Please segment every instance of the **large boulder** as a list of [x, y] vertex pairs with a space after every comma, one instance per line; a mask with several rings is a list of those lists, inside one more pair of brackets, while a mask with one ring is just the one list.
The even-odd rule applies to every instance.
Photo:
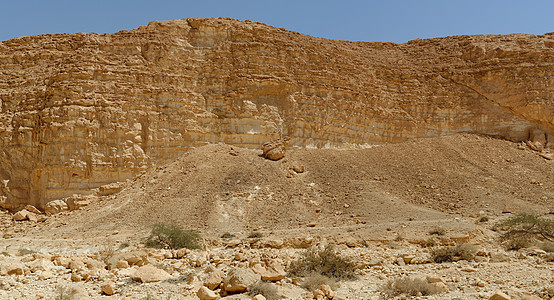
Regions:
[[261, 279], [260, 275], [253, 272], [251, 269], [236, 268], [229, 271], [227, 276], [224, 281], [224, 289], [229, 292], [234, 293], [236, 292], [241, 293], [247, 291], [248, 287], [255, 283]]
[[281, 138], [268, 142], [264, 143], [261, 148], [263, 152], [263, 156], [268, 159], [276, 161], [284, 157], [285, 155], [285, 148], [287, 144], [288, 140], [287, 138]]
[[61, 200], [55, 200], [48, 202], [45, 206], [44, 210], [46, 213], [51, 215], [59, 213], [63, 211], [65, 211], [69, 210], [69, 206], [68, 205], [65, 201]]
[[155, 267], [151, 265], [147, 265], [140, 267], [136, 270], [132, 276], [133, 280], [144, 283], [154, 282], [166, 280], [171, 278], [170, 274], [163, 270]]
[[213, 291], [204, 286], [200, 287], [196, 294], [199, 299], [202, 300], [213, 300], [217, 299], [217, 294]]
[[278, 281], [284, 279], [286, 275], [286, 272], [282, 266], [277, 261], [273, 260], [269, 262], [265, 267], [260, 264], [256, 264], [251, 267], [253, 271], [261, 276], [261, 279], [268, 281]]

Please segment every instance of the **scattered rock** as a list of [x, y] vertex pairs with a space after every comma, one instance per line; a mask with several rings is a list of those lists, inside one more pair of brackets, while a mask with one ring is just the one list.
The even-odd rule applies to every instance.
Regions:
[[254, 272], [260, 275], [262, 280], [271, 281], [278, 281], [284, 279], [287, 274], [282, 266], [276, 260], [272, 260], [264, 267], [260, 264], [254, 264], [251, 268]]
[[16, 221], [23, 221], [25, 220], [36, 221], [38, 220], [36, 214], [29, 211], [25, 209], [19, 211], [12, 216], [12, 219]]
[[498, 291], [490, 297], [489, 300], [510, 300], [511, 298], [511, 297], [502, 292]]
[[240, 268], [236, 268], [229, 271], [227, 276], [224, 280], [224, 289], [229, 292], [245, 292], [249, 286], [255, 283], [261, 279], [260, 275], [255, 273], [249, 269]]
[[263, 152], [263, 156], [268, 159], [276, 161], [284, 157], [285, 155], [285, 149], [286, 145], [288, 142], [288, 138], [281, 138], [268, 142], [264, 143], [261, 148]]
[[262, 296], [264, 295], [259, 294], [255, 296], [251, 299], [254, 300], [266, 300], [266, 297]]
[[83, 207], [90, 205], [96, 196], [90, 195], [85, 196], [79, 195], [75, 195], [66, 199], [65, 200], [70, 210], [77, 210]]
[[495, 253], [491, 253], [490, 256], [490, 262], [505, 262], [510, 261], [510, 257], [505, 253], [501, 252], [497, 252]]
[[201, 287], [200, 287], [196, 294], [200, 300], [213, 300], [217, 299], [217, 295], [215, 292], [204, 286], [203, 286]]
[[110, 296], [115, 294], [116, 292], [116, 287], [114, 283], [115, 282], [109, 281], [102, 284], [101, 289], [102, 293], [107, 295]]
[[43, 213], [35, 207], [31, 205], [27, 205], [25, 206], [25, 210], [26, 210], [38, 215], [39, 215]]
[[51, 201], [46, 204], [44, 209], [47, 214], [51, 215], [56, 214], [60, 212], [69, 210], [69, 207], [65, 201], [61, 200], [55, 200]]
[[205, 286], [211, 290], [215, 290], [221, 283], [224, 277], [224, 275], [222, 271], [218, 269], [213, 266], [209, 266], [206, 271], [208, 275], [206, 279], [203, 284]]
[[328, 299], [333, 299], [335, 295], [334, 291], [332, 290], [330, 286], [326, 284], [322, 284], [319, 288], [319, 290], [321, 290]]
[[102, 196], [106, 196], [111, 195], [117, 193], [121, 191], [123, 187], [122, 183], [114, 182], [116, 183], [111, 183], [106, 185], [100, 186], [99, 190], [97, 193], [97, 195]]
[[7, 260], [9, 261], [0, 261], [0, 274], [3, 275], [23, 275], [24, 273], [24, 267], [22, 263], [17, 261], [13, 261]]
[[149, 264], [137, 269], [132, 276], [133, 280], [144, 283], [154, 282], [166, 280], [171, 278], [171, 275], [165, 271], [157, 268]]

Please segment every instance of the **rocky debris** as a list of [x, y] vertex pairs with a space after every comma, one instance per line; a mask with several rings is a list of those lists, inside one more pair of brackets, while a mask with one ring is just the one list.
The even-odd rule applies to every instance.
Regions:
[[262, 296], [264, 295], [257, 294], [259, 295], [254, 295], [256, 296], [252, 297], [252, 300], [266, 300], [266, 297]]
[[52, 215], [65, 211], [69, 210], [69, 207], [66, 202], [60, 199], [61, 200], [54, 200], [47, 203], [44, 208], [45, 213]]
[[149, 264], [144, 266], [140, 267], [133, 273], [132, 278], [133, 280], [138, 281], [143, 283], [147, 283], [161, 281], [166, 280], [171, 278], [171, 275], [165, 271]]
[[254, 272], [260, 275], [262, 280], [271, 281], [278, 281], [284, 279], [287, 273], [278, 261], [274, 260], [267, 262], [265, 267], [260, 263], [254, 264], [251, 268]]
[[253, 272], [252, 270], [243, 268], [234, 268], [229, 271], [224, 281], [224, 287], [225, 291], [235, 293], [241, 293], [247, 291], [248, 287], [257, 282], [261, 279], [260, 275]]
[[5, 276], [6, 275], [22, 275], [25, 273], [25, 269], [23, 264], [22, 263], [15, 260], [6, 260], [4, 261], [0, 261], [0, 274]]
[[64, 199], [66, 203], [68, 206], [69, 210], [77, 210], [83, 207], [85, 207], [89, 205], [94, 201], [96, 197], [92, 195], [85, 195], [87, 196], [79, 195], [72, 195], [74, 196], [70, 197]]
[[512, 298], [506, 294], [500, 291], [498, 291], [492, 295], [489, 299], [490, 300], [511, 300]]
[[329, 299], [333, 299], [335, 295], [334, 291], [332, 290], [330, 286], [326, 284], [322, 284], [321, 286], [320, 284], [319, 290], [321, 290], [328, 300]]
[[36, 214], [29, 211], [25, 209], [19, 211], [13, 215], [13, 220], [18, 221], [30, 220], [31, 221], [38, 221], [38, 218]]
[[200, 300], [214, 300], [218, 298], [217, 294], [215, 292], [208, 288], [204, 286], [203, 286], [199, 288], [196, 294]]
[[99, 187], [99, 192], [98, 190], [97, 195], [102, 196], [106, 196], [110, 195], [115, 194], [121, 191], [123, 187], [123, 184], [119, 182], [115, 182], [113, 183], [112, 183], [105, 185]]
[[79, 285], [75, 285], [75, 286], [70, 287], [68, 292], [70, 299], [75, 300], [85, 300], [90, 299], [89, 295], [83, 287]]
[[206, 269], [207, 276], [203, 284], [205, 286], [211, 290], [215, 290], [222, 282], [224, 278], [224, 274], [222, 271], [211, 265]]
[[282, 159], [285, 155], [285, 148], [288, 142], [288, 138], [278, 138], [280, 139], [273, 140], [269, 142], [264, 143], [261, 148], [263, 152], [262, 156], [263, 155], [266, 158], [274, 161]]
[[550, 152], [540, 152], [538, 155], [548, 160], [554, 160], [554, 153]]
[[117, 253], [109, 257], [106, 261], [106, 263], [109, 269], [116, 268], [126, 268], [133, 265], [142, 266], [148, 263], [148, 252], [144, 250], [133, 250], [135, 251], [121, 252]]
[[110, 296], [115, 294], [116, 292], [116, 287], [114, 282], [110, 281], [106, 282], [101, 285], [101, 290], [103, 294]]
[[28, 211], [38, 215], [42, 214], [42, 212], [35, 207], [31, 205], [26, 205], [24, 209]]

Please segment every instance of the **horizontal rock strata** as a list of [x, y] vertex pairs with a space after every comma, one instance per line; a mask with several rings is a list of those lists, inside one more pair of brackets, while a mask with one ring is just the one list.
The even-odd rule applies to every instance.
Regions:
[[192, 147], [217, 142], [254, 147], [281, 136], [289, 136], [289, 146], [310, 147], [338, 147], [403, 141], [412, 138], [440, 136], [463, 132], [497, 135], [517, 140], [525, 140], [532, 136], [548, 145], [554, 143], [554, 35], [464, 36], [412, 41], [405, 44], [337, 41], [312, 37], [258, 23], [225, 19], [184, 19], [152, 23], [137, 29], [110, 34], [68, 34], [21, 37], [0, 43], [0, 170], [2, 206], [12, 209], [27, 204], [43, 208], [48, 201], [78, 193], [86, 193], [102, 185], [130, 178], [148, 166], [175, 158]]

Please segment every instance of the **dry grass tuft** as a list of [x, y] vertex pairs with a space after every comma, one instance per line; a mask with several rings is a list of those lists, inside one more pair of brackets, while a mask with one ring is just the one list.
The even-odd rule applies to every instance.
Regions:
[[315, 273], [310, 275], [305, 278], [301, 286], [306, 289], [310, 291], [313, 291], [317, 289], [322, 285], [328, 285], [330, 286], [332, 290], [337, 290], [335, 289], [339, 288], [339, 284], [335, 279], [319, 274]]
[[443, 288], [436, 284], [430, 283], [424, 278], [412, 277], [405, 277], [388, 281], [384, 288], [384, 292], [389, 297], [394, 297], [402, 294], [406, 294], [410, 296], [424, 296], [436, 294], [443, 292]]
[[431, 252], [431, 260], [437, 263], [450, 262], [461, 260], [465, 260], [469, 261], [473, 260], [477, 251], [477, 247], [474, 245], [465, 243], [463, 244], [459, 244], [455, 246], [447, 247], [443, 247], [435, 249]]
[[293, 275], [302, 276], [306, 276], [314, 274], [320, 274], [329, 277], [339, 279], [354, 279], [355, 277], [356, 264], [349, 259], [339, 256], [336, 252], [333, 246], [327, 246], [322, 251], [314, 248], [307, 250], [300, 259], [292, 262], [289, 267], [289, 273]]
[[276, 300], [281, 299], [281, 297], [278, 293], [278, 291], [277, 287], [273, 284], [267, 282], [261, 281], [259, 281], [252, 285], [248, 288], [249, 293], [248, 291], [249, 296], [253, 297], [260, 294], [266, 298], [268, 300]]

